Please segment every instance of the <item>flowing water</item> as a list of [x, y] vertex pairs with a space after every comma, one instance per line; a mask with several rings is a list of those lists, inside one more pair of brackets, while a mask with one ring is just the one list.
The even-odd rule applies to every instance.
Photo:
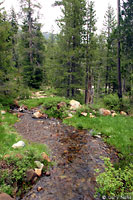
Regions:
[[[103, 162], [100, 157], [102, 156], [111, 158], [111, 160], [116, 161], [117, 159], [117, 155], [113, 149], [103, 142], [101, 138], [96, 138], [90, 135], [91, 131], [83, 130], [78, 130], [73, 127], [63, 124], [60, 120], [54, 119], [33, 119], [31, 112], [27, 112], [22, 117], [20, 121], [15, 124], [17, 131], [26, 139], [32, 142], [37, 142], [42, 143], [47, 145], [51, 151], [51, 159], [56, 164], [50, 170], [50, 176], [42, 176], [38, 182], [33, 186], [32, 190], [25, 195], [22, 199], [25, 200], [94, 200], [99, 198], [94, 197], [96, 184], [95, 169], [99, 168], [102, 172], [104, 168]], [[39, 186], [43, 189], [39, 192], [37, 191]]]

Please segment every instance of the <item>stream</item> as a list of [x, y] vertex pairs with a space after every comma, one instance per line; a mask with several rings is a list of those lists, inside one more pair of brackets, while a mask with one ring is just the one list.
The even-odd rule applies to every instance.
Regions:
[[[50, 176], [42, 176], [39, 180], [33, 187], [22, 199], [25, 200], [95, 200], [100, 198], [94, 197], [96, 184], [95, 169], [99, 168], [102, 172], [104, 169], [104, 164], [100, 157], [109, 157], [114, 162], [118, 160], [116, 152], [110, 147], [100, 138], [96, 138], [91, 135], [91, 131], [83, 130], [78, 130], [71, 126], [63, 124], [60, 120], [56, 119], [32, 119], [32, 112], [26, 111], [19, 122], [18, 121], [15, 125], [16, 130], [22, 135], [24, 139], [26, 139], [31, 142], [36, 142], [41, 143], [47, 145], [51, 152], [51, 159], [55, 164], [50, 170]], [[38, 186], [42, 188], [42, 190], [38, 192], [37, 190]]]

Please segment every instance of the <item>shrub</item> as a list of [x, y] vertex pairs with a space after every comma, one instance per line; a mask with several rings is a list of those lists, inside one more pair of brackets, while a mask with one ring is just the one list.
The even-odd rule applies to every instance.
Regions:
[[[96, 195], [97, 197], [100, 193], [100, 197], [104, 196], [107, 198], [105, 199], [118, 198], [119, 200], [119, 197], [126, 196], [126, 193], [129, 197], [130, 196], [132, 191], [133, 191], [133, 187], [132, 183], [133, 177], [133, 166], [131, 163], [128, 167], [127, 165], [123, 171], [121, 168], [117, 169], [114, 168], [109, 158], [103, 158], [105, 166], [105, 172], [102, 173], [97, 176], [96, 180], [99, 186], [100, 187], [96, 189]], [[99, 173], [99, 170], [97, 170], [95, 171]]]
[[62, 97], [49, 97], [44, 99], [44, 105], [43, 103], [44, 107], [45, 110], [43, 111], [47, 114], [48, 114], [49, 117], [53, 117], [63, 119], [61, 118], [67, 117], [68, 113], [67, 114], [68, 107], [66, 106], [62, 107], [59, 109], [57, 108], [57, 104], [61, 102], [65, 102], [67, 105], [69, 101], [66, 99]]
[[105, 96], [103, 100], [105, 105], [106, 106], [110, 109], [116, 110], [116, 111], [120, 110], [120, 102], [118, 97], [117, 94], [110, 94], [106, 96]]

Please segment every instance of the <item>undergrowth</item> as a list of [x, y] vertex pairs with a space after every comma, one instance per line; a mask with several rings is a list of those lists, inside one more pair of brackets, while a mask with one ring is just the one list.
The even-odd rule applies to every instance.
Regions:
[[100, 170], [99, 172], [98, 168], [96, 171], [99, 175], [97, 176], [96, 180], [99, 187], [97, 188], [96, 189], [96, 196], [100, 196], [103, 199], [132, 199], [133, 195], [133, 164], [129, 164], [129, 166], [127, 166], [122, 170], [121, 168], [115, 169], [109, 158], [102, 158], [104, 161], [105, 166], [105, 170], [104, 172], [99, 174]]
[[[44, 170], [46, 170], [51, 163], [49, 163], [45, 160], [42, 158], [41, 154], [45, 151], [48, 155], [49, 153], [48, 149], [45, 145], [41, 144], [36, 144], [34, 143], [30, 144], [26, 141], [24, 140], [17, 134], [12, 126], [18, 119], [17, 117], [9, 113], [4, 114], [6, 115], [0, 115], [0, 193], [4, 192], [12, 196], [16, 195], [19, 196], [24, 192], [26, 192], [30, 188], [32, 184], [28, 182], [26, 182], [26, 171], [29, 169], [34, 169], [36, 166], [34, 162], [34, 161], [38, 160], [44, 164]], [[13, 150], [12, 145], [21, 140], [23, 140], [26, 144], [24, 148], [14, 149]]]

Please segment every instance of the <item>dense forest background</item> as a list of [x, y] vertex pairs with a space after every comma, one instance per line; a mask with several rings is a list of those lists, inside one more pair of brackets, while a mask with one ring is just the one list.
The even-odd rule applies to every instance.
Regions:
[[133, 100], [133, 16], [133, 0], [122, 1], [121, 7], [118, 0], [118, 21], [110, 4], [105, 14], [102, 33], [97, 34], [96, 20], [96, 13], [93, 1], [77, 0], [65, 0], [55, 1], [54, 6], [61, 6], [63, 17], [57, 22], [60, 28], [60, 32], [57, 36], [51, 33], [47, 40], [41, 30], [41, 24], [39, 21], [39, 10], [41, 6], [33, 0], [20, 0], [20, 4], [21, 12], [15, 14], [15, 10], [12, 8], [8, 14], [3, 7], [3, 3], [0, 3], [0, 103], [4, 105], [10, 104], [13, 100], [17, 98], [21, 99], [28, 98], [32, 89], [39, 89], [52, 88], [55, 93], [59, 95], [78, 100], [82, 103], [92, 103], [107, 95], [111, 101], [118, 99], [122, 106], [126, 104], [129, 105]]

